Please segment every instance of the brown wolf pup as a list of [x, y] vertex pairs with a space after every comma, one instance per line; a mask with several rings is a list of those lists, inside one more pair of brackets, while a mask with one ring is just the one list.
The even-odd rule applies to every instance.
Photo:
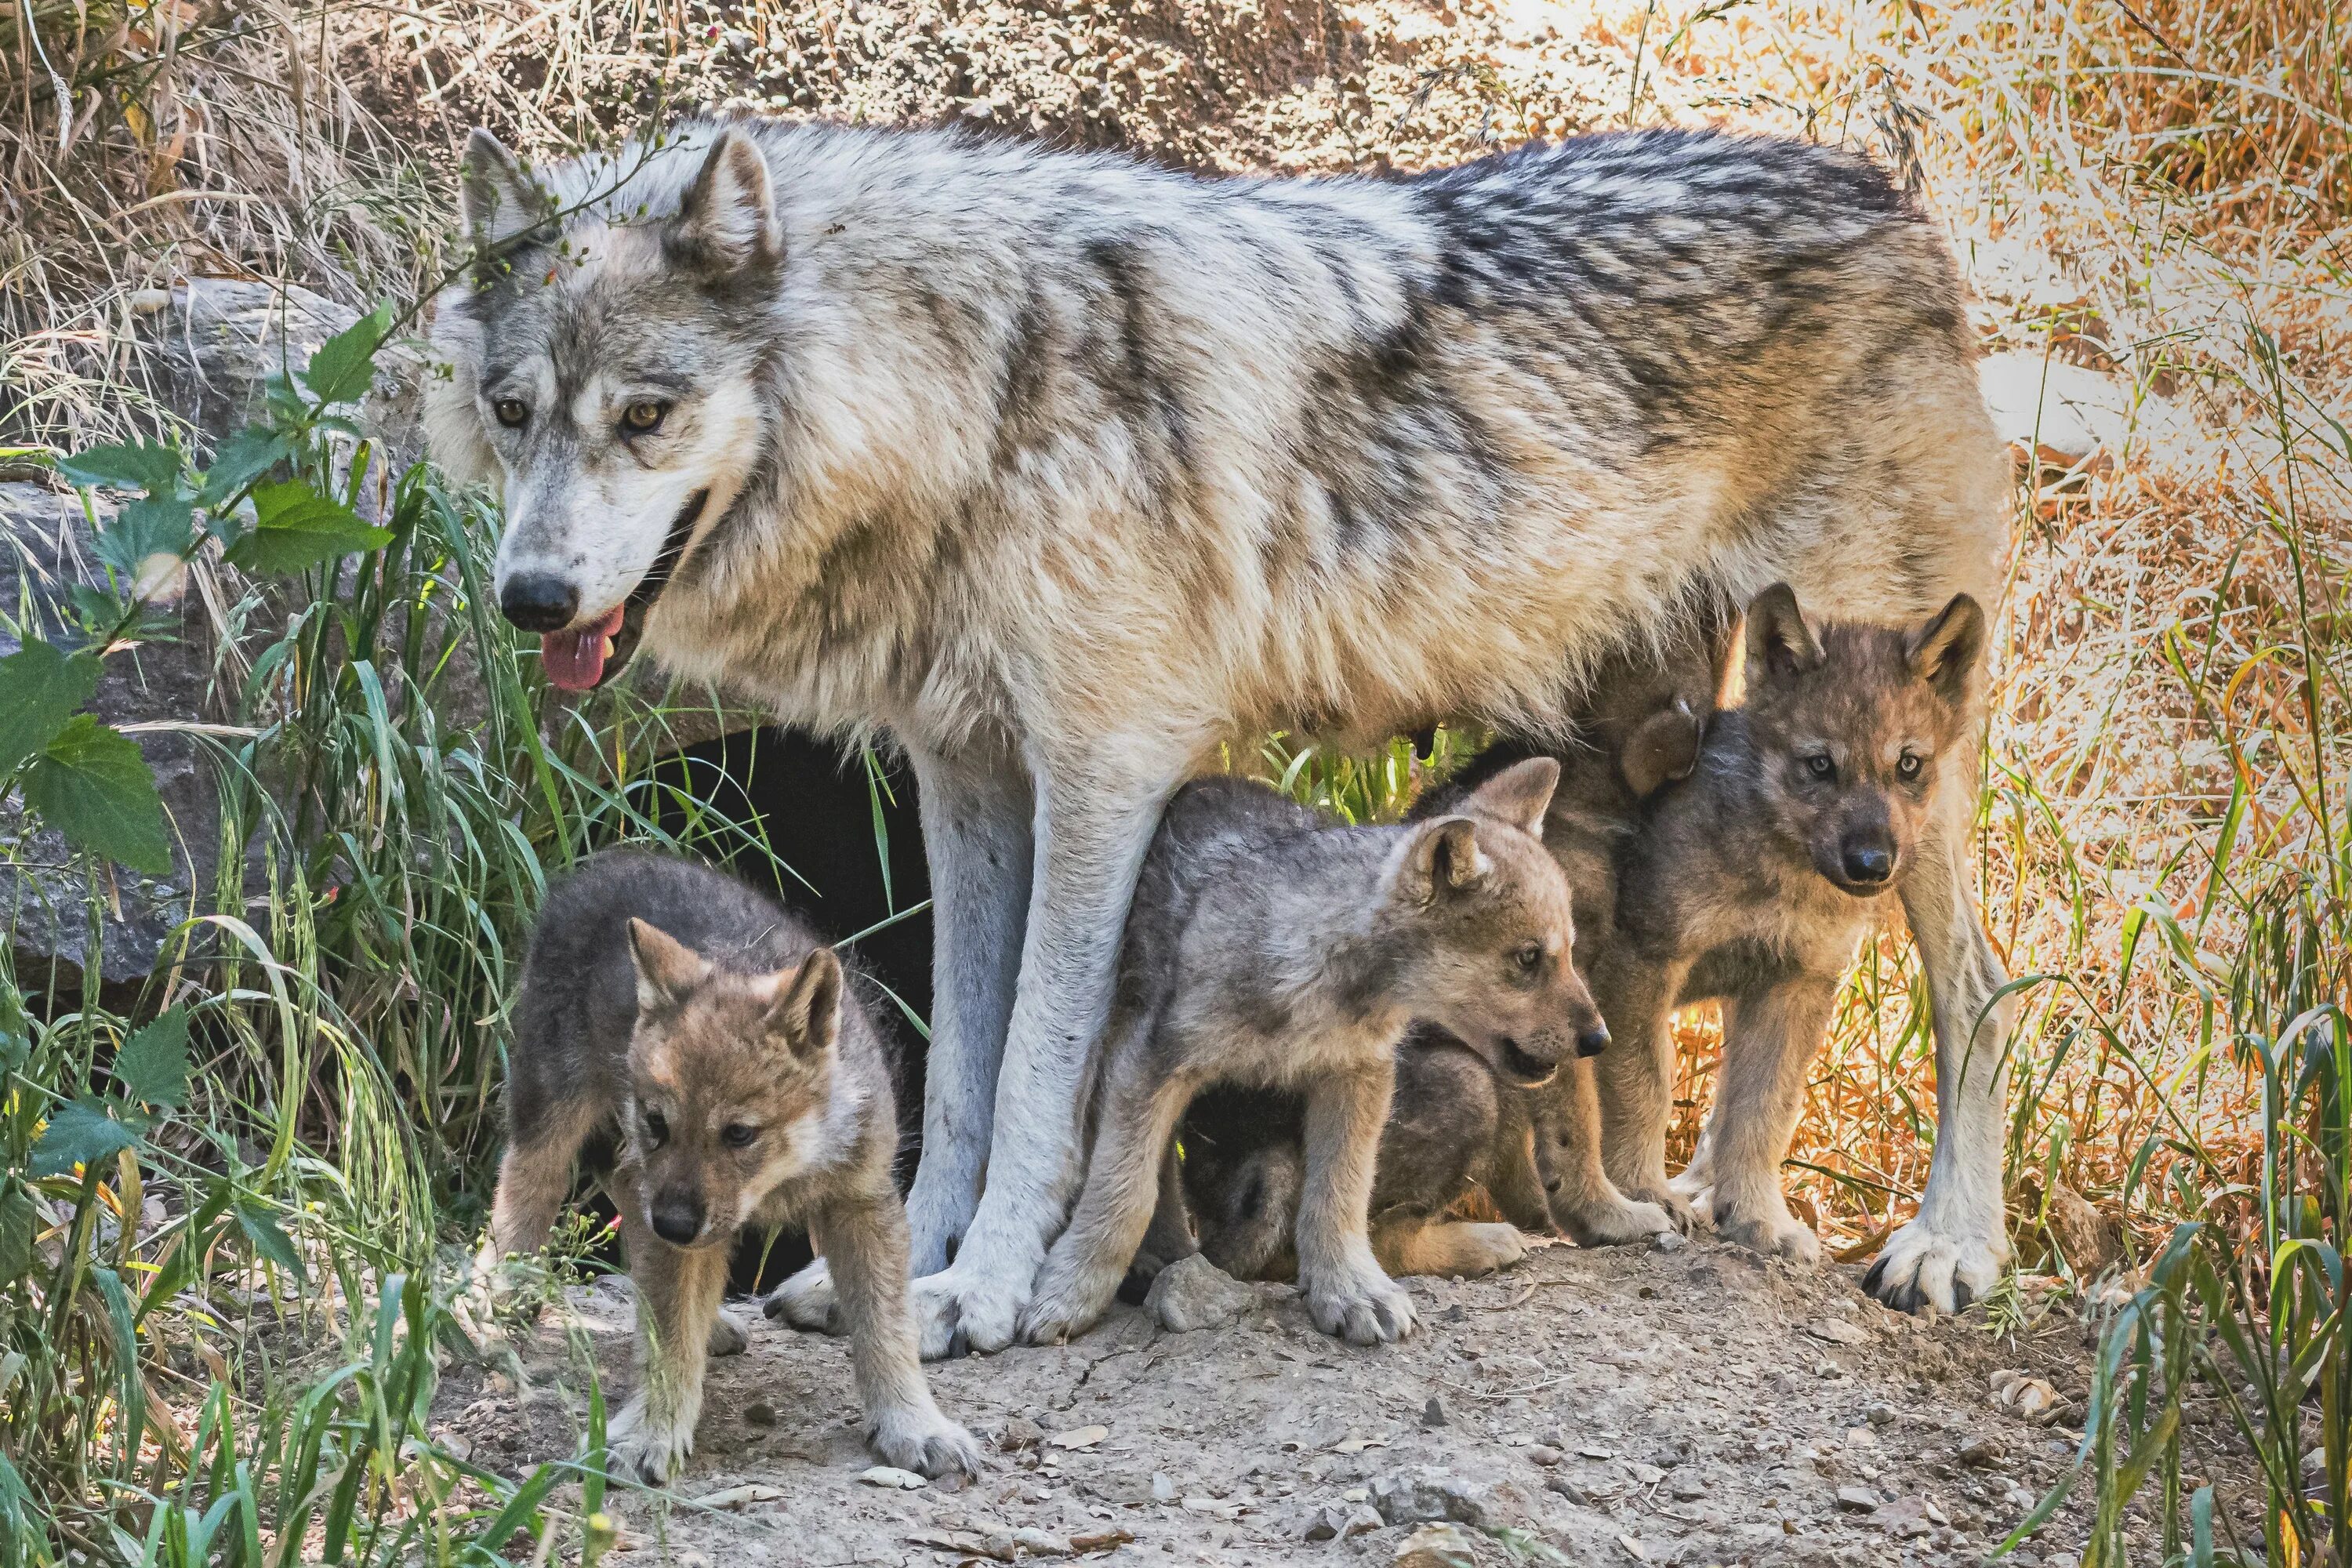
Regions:
[[706, 1345], [740, 1338], [719, 1316], [732, 1244], [741, 1230], [803, 1222], [831, 1266], [873, 1447], [890, 1463], [929, 1475], [979, 1469], [974, 1442], [936, 1407], [921, 1373], [908, 1303], [908, 1227], [891, 1174], [898, 1138], [885, 1045], [866, 1012], [845, 994], [844, 968], [834, 952], [782, 908], [729, 878], [699, 866], [629, 849], [595, 855], [550, 892], [525, 963], [516, 1009], [509, 1088], [509, 1143], [501, 1165], [483, 1268], [541, 1246], [584, 1152], [614, 1199], [638, 1303], [640, 1384], [610, 1428], [614, 1469], [655, 1483], [669, 1479], [691, 1451], [701, 1400]]
[[[1745, 700], [1714, 717], [1692, 777], [1660, 795], [1616, 856], [1614, 926], [1590, 935], [1579, 957], [1618, 1044], [1597, 1066], [1598, 1108], [1566, 1089], [1549, 1097], [1557, 1121], [1543, 1151], [1548, 1178], [1586, 1165], [1597, 1147], [1608, 1177], [1623, 1194], [1706, 1216], [1732, 1241], [1806, 1261], [1818, 1258], [1818, 1239], [1786, 1207], [1778, 1173], [1802, 1109], [1806, 1069], [1828, 1030], [1841, 981], [1864, 932], [1892, 910], [1949, 774], [1969, 766], [1985, 618], [1968, 595], [1907, 630], [1852, 622], [1808, 623], [1790, 588], [1775, 584], [1756, 598], [1746, 616]], [[1673, 1067], [1670, 1015], [1675, 1006], [1709, 998], [1723, 1002], [1726, 1054], [1715, 1106], [1691, 1165], [1670, 1184], [1664, 1167]], [[1894, 1304], [1915, 1308], [1928, 1298], [1906, 1286]], [[1969, 1298], [1966, 1280], [1941, 1280], [1961, 1303]]]
[[1219, 1081], [1304, 1092], [1305, 1169], [1296, 1229], [1299, 1282], [1317, 1326], [1360, 1344], [1397, 1339], [1415, 1326], [1410, 1300], [1380, 1268], [1366, 1235], [1376, 1151], [1390, 1111], [1396, 1044], [1414, 1016], [1437, 1019], [1517, 1077], [1540, 1080], [1570, 1048], [1597, 1049], [1607, 1036], [1570, 960], [1574, 933], [1569, 889], [1536, 834], [1559, 772], [1550, 759], [1533, 759], [1490, 780], [1457, 814], [1410, 826], [1338, 827], [1264, 786], [1229, 778], [1198, 781], [1176, 795], [1149, 851], [1126, 929], [1086, 1182], [1070, 1225], [1050, 1251], [1023, 1331], [1031, 1342], [1054, 1342], [1089, 1327], [1113, 1298], [1155, 1212], [1163, 1152], [1182, 1112], [1201, 1089]]

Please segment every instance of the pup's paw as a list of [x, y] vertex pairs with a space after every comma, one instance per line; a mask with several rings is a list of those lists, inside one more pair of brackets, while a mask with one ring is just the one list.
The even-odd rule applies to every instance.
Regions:
[[[923, 1360], [939, 1360], [970, 1352], [994, 1353], [1014, 1343], [1035, 1267], [1028, 1263], [995, 1270], [968, 1252], [946, 1270], [914, 1281], [911, 1297]], [[1017, 1284], [1009, 1279], [1017, 1272]]]
[[634, 1396], [607, 1427], [608, 1474], [615, 1478], [656, 1486], [666, 1484], [683, 1468], [693, 1449], [695, 1416], [681, 1413], [664, 1417], [650, 1415], [644, 1394]]
[[1719, 1204], [1714, 1215], [1714, 1225], [1724, 1240], [1769, 1257], [1778, 1257], [1808, 1266], [1818, 1265], [1821, 1258], [1820, 1241], [1812, 1229], [1784, 1210], [1775, 1214], [1767, 1209], [1726, 1211]]
[[1622, 1199], [1612, 1205], [1595, 1205], [1566, 1220], [1562, 1228], [1582, 1247], [1633, 1245], [1647, 1243], [1663, 1231], [1687, 1229], [1686, 1222], [1677, 1220], [1672, 1211], [1654, 1202]]
[[967, 1431], [935, 1410], [905, 1405], [882, 1412], [875, 1420], [868, 1438], [873, 1448], [888, 1464], [934, 1479], [953, 1473], [975, 1477], [982, 1472], [980, 1447]]
[[1376, 1269], [1364, 1273], [1316, 1281], [1307, 1286], [1307, 1298], [1310, 1317], [1319, 1330], [1362, 1346], [1392, 1342], [1410, 1336], [1418, 1325], [1408, 1292]]
[[2002, 1255], [1985, 1238], [1947, 1234], [1917, 1217], [1895, 1232], [1863, 1279], [1864, 1289], [1890, 1306], [1906, 1311], [1956, 1312], [1989, 1293], [2000, 1279]]
[[715, 1358], [728, 1357], [745, 1353], [749, 1347], [748, 1332], [738, 1323], [722, 1311], [712, 1322], [707, 1348], [709, 1356]]
[[1441, 1240], [1448, 1254], [1446, 1274], [1464, 1277], [1475, 1277], [1507, 1268], [1520, 1262], [1527, 1251], [1526, 1239], [1516, 1226], [1508, 1224], [1460, 1222], [1443, 1225]]
[[1043, 1346], [1062, 1343], [1086, 1331], [1098, 1320], [1118, 1289], [1118, 1279], [1083, 1266], [1059, 1268], [1050, 1258], [1037, 1282], [1036, 1292], [1020, 1317], [1020, 1339], [1027, 1344]]
[[825, 1259], [817, 1258], [777, 1287], [762, 1302], [766, 1316], [797, 1330], [839, 1335], [843, 1331], [834, 1286]]

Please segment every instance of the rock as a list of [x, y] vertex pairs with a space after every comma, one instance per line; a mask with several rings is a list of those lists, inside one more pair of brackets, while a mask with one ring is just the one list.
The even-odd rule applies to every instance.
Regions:
[[1843, 1319], [1822, 1319], [1806, 1324], [1804, 1332], [1816, 1339], [1843, 1346], [1858, 1346], [1867, 1342], [1867, 1332], [1860, 1325]]
[[2085, 1282], [2097, 1279], [2124, 1259], [2123, 1247], [2116, 1224], [2064, 1183], [2053, 1183], [2048, 1195], [2047, 1228], [2076, 1278]]
[[1344, 1541], [1382, 1528], [1381, 1517], [1363, 1502], [1321, 1504], [1310, 1513], [1302, 1533], [1303, 1539], [1312, 1542], [1337, 1540]]
[[1547, 1444], [1538, 1444], [1529, 1447], [1526, 1451], [1526, 1456], [1531, 1462], [1549, 1468], [1560, 1463], [1563, 1457], [1559, 1449]]
[[1431, 1523], [1419, 1528], [1400, 1543], [1391, 1561], [1395, 1568], [1466, 1568], [1476, 1562], [1476, 1544], [1471, 1536], [1450, 1523]]
[[1876, 1510], [1875, 1520], [1899, 1539], [1912, 1539], [1931, 1534], [1935, 1526], [1928, 1517], [1925, 1500], [1917, 1497], [1906, 1497], [1894, 1500]]
[[1858, 1513], [1874, 1513], [1881, 1505], [1881, 1498], [1868, 1487], [1850, 1486], [1838, 1489], [1835, 1495], [1838, 1508], [1842, 1510]]
[[1891, 1405], [1881, 1402], [1869, 1405], [1865, 1412], [1865, 1419], [1874, 1426], [1883, 1426], [1892, 1424], [1896, 1418], [1897, 1414]]
[[754, 1402], [743, 1407], [742, 1415], [745, 1422], [752, 1426], [764, 1428], [775, 1426], [778, 1419], [778, 1412], [773, 1405], [765, 1402]]
[[1011, 1452], [1034, 1447], [1045, 1439], [1045, 1432], [1036, 1422], [1022, 1416], [1014, 1416], [1006, 1421], [997, 1438], [997, 1445], [1001, 1451]]
[[2131, 382], [2037, 352], [1990, 353], [1979, 361], [1980, 387], [2000, 435], [2020, 457], [2036, 459], [2042, 467], [2073, 468], [2097, 454], [2121, 452], [2127, 444], [2152, 449], [2168, 436], [2186, 429], [2180, 412], [2163, 398], [2140, 395]]
[[1370, 1501], [1382, 1519], [1391, 1525], [1446, 1521], [1477, 1527], [1486, 1522], [1490, 1510], [1487, 1489], [1452, 1471], [1434, 1467], [1419, 1467], [1381, 1478], [1372, 1483]]
[[1682, 1250], [1688, 1245], [1686, 1237], [1679, 1231], [1667, 1230], [1657, 1233], [1653, 1239], [1654, 1250], [1662, 1253], [1674, 1253]]
[[1632, 1462], [1626, 1467], [1636, 1483], [1644, 1486], [1652, 1486], [1663, 1481], [1666, 1476], [1664, 1470], [1655, 1466], [1640, 1462]]
[[1670, 1489], [1676, 1500], [1686, 1502], [1700, 1500], [1706, 1496], [1709, 1489], [1701, 1478], [1687, 1468], [1676, 1471]]
[[1968, 1440], [1958, 1450], [1958, 1457], [1963, 1463], [1980, 1468], [1990, 1468], [2000, 1464], [2004, 1457], [2000, 1446], [1994, 1438], [1985, 1436], [1978, 1436]]
[[1448, 1416], [1441, 1399], [1433, 1394], [1427, 1399], [1420, 1417], [1421, 1425], [1426, 1428], [1439, 1428], [1448, 1425]]
[[1219, 1269], [1205, 1255], [1195, 1253], [1164, 1267], [1154, 1279], [1145, 1298], [1145, 1309], [1163, 1329], [1172, 1333], [1223, 1328], [1234, 1322], [1254, 1299], [1253, 1289]]
[[2051, 1383], [2019, 1371], [2004, 1370], [1993, 1373], [1990, 1382], [1993, 1404], [1999, 1408], [2034, 1425], [2048, 1425], [2058, 1419], [2064, 1405]]
[[1155, 1471], [1150, 1479], [1150, 1494], [1152, 1501], [1161, 1504], [1171, 1504], [1179, 1501], [1180, 1492], [1172, 1479], [1164, 1473]]

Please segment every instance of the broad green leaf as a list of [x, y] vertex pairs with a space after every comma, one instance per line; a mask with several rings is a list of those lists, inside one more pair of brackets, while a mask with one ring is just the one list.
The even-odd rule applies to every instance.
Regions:
[[158, 1107], [177, 1107], [184, 1104], [190, 1068], [188, 1012], [185, 1006], [174, 1006], [130, 1037], [117, 1053], [111, 1069], [116, 1079], [130, 1098]]
[[0, 776], [7, 773], [26, 758], [48, 745], [73, 713], [94, 693], [102, 668], [98, 656], [86, 652], [68, 656], [47, 642], [29, 641], [18, 651], [0, 660]]
[[152, 771], [132, 741], [88, 714], [76, 715], [33, 761], [23, 779], [25, 803], [77, 847], [100, 854], [135, 869], [163, 876], [173, 869], [169, 846]]
[[30, 1196], [14, 1184], [0, 1187], [0, 1280], [18, 1281], [29, 1275], [33, 1263], [33, 1245], [37, 1217]]
[[242, 568], [257, 574], [287, 574], [350, 553], [381, 547], [394, 538], [389, 531], [368, 525], [348, 508], [299, 481], [285, 481], [257, 486], [251, 494], [255, 509], [255, 527], [227, 549], [228, 559]]
[[68, 1173], [77, 1166], [88, 1167], [138, 1144], [138, 1130], [113, 1116], [103, 1103], [85, 1099], [61, 1106], [50, 1118], [32, 1153], [32, 1173], [36, 1177]]
[[393, 320], [393, 308], [388, 300], [322, 344], [299, 375], [323, 405], [352, 402], [363, 396], [373, 382], [375, 355]]
[[292, 1242], [269, 1211], [252, 1202], [241, 1201], [236, 1205], [236, 1215], [241, 1228], [261, 1256], [300, 1280], [307, 1279], [299, 1257]]
[[142, 563], [154, 555], [185, 556], [194, 542], [194, 521], [191, 500], [176, 494], [167, 494], [126, 504], [103, 525], [96, 539], [97, 553], [126, 586], [140, 576]]
[[95, 447], [60, 460], [57, 468], [73, 484], [84, 487], [99, 486], [166, 493], [175, 490], [184, 468], [181, 455], [170, 447], [142, 441], [132, 444]]
[[204, 477], [198, 500], [208, 508], [226, 505], [248, 484], [264, 475], [291, 450], [292, 443], [289, 437], [260, 426], [249, 426], [222, 442]]

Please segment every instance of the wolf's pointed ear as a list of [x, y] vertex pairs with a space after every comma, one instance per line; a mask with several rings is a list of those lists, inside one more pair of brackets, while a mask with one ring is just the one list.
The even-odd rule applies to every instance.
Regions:
[[845, 974], [837, 955], [831, 948], [819, 948], [809, 954], [796, 969], [777, 974], [777, 993], [767, 1016], [770, 1037], [795, 1057], [811, 1061], [833, 1049], [837, 1038]]
[[639, 1012], [650, 1012], [671, 1006], [705, 979], [709, 970], [707, 962], [691, 949], [645, 921], [632, 917], [628, 924], [629, 945], [635, 976]]
[[1483, 784], [1471, 794], [1468, 804], [1478, 812], [1519, 827], [1530, 834], [1540, 837], [1545, 816], [1559, 779], [1560, 766], [1553, 757], [1535, 757], [1516, 763]]
[[665, 238], [674, 259], [717, 277], [756, 268], [772, 268], [782, 261], [783, 243], [766, 160], [755, 140], [740, 128], [730, 127], [716, 139]]
[[1668, 784], [1686, 777], [1695, 770], [1705, 736], [1706, 720], [1685, 697], [1675, 696], [1668, 708], [1650, 715], [1633, 730], [1620, 751], [1619, 773], [1629, 791], [1638, 799], [1646, 799]]
[[470, 133], [463, 153], [460, 174], [460, 211], [468, 237], [478, 248], [486, 248], [550, 223], [555, 203], [489, 131], [478, 127]]
[[1492, 868], [1478, 843], [1475, 819], [1453, 816], [1421, 824], [1403, 847], [1392, 887], [1395, 901], [1423, 907], [1477, 886]]
[[1957, 705], [1965, 702], [1986, 641], [1986, 622], [1980, 606], [1969, 595], [1960, 594], [1906, 639], [1906, 658], [1914, 677], [1928, 683], [1948, 701]]
[[1760, 592], [1750, 604], [1746, 616], [1746, 658], [1748, 679], [1752, 682], [1761, 678], [1786, 679], [1813, 668], [1822, 661], [1822, 652], [1790, 584], [1780, 582]]

